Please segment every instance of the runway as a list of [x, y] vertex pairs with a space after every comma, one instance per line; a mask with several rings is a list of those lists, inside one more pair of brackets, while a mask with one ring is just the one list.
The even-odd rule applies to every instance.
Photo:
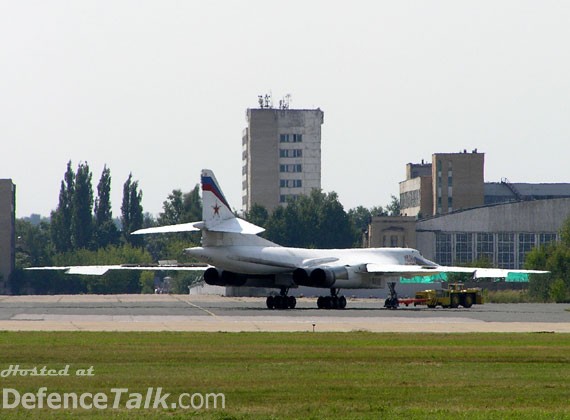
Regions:
[[383, 299], [349, 299], [346, 310], [317, 310], [314, 298], [299, 298], [296, 310], [267, 310], [264, 298], [252, 298], [184, 295], [61, 295], [57, 296], [0, 296], [0, 330], [9, 331], [218, 331], [229, 332], [252, 331], [307, 331], [324, 332], [328, 331], [415, 332], [441, 332], [445, 333], [482, 332], [547, 332], [570, 333], [570, 304], [487, 304], [474, 306], [469, 309], [429, 309], [425, 307], [402, 307], [396, 310], [383, 309]]

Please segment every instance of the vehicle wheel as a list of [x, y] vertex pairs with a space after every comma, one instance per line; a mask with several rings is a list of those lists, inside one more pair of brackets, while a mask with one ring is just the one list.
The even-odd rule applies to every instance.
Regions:
[[273, 309], [275, 308], [275, 304], [274, 297], [272, 296], [268, 296], [266, 300], [266, 304], [268, 309]]
[[469, 294], [467, 296], [466, 294], [463, 305], [466, 308], [470, 308], [473, 304], [473, 296]]
[[460, 303], [460, 299], [458, 295], [456, 294], [454, 294], [451, 296], [450, 303], [451, 308], [456, 308], [458, 307]]
[[437, 308], [436, 307], [436, 305], [432, 304], [428, 304], [427, 307], [431, 309]]

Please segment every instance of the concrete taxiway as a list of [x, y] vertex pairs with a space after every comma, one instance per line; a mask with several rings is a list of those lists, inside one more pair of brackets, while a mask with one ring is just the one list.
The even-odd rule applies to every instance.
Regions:
[[346, 310], [317, 310], [314, 298], [300, 298], [295, 310], [267, 310], [264, 298], [252, 298], [182, 295], [63, 295], [59, 296], [0, 296], [0, 330], [47, 331], [221, 331], [229, 332], [250, 331], [315, 331], [428, 332], [549, 332], [570, 333], [570, 304], [488, 304], [475, 306], [469, 309], [429, 309], [425, 307], [402, 307], [396, 310], [385, 310], [382, 299], [349, 299]]

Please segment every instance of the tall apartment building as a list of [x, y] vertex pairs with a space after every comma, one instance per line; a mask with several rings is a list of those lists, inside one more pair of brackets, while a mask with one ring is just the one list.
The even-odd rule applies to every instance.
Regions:
[[16, 188], [11, 179], [0, 179], [0, 293], [5, 293], [7, 290], [7, 283], [12, 272], [15, 266], [15, 198]]
[[263, 107], [247, 110], [247, 120], [248, 124], [243, 133], [242, 144], [243, 149], [242, 188], [242, 203], [244, 211], [249, 211], [253, 204], [261, 205], [270, 211], [286, 203], [288, 199], [301, 195], [309, 194], [311, 189], [321, 189], [321, 126], [324, 121], [324, 113], [319, 109], [297, 109]]
[[453, 153], [438, 153], [432, 154], [432, 163], [408, 164], [406, 180], [400, 183], [400, 197], [402, 214], [409, 216], [426, 217], [450, 213], [455, 210], [470, 208], [483, 205], [485, 200], [484, 173], [484, 153], [473, 152]]

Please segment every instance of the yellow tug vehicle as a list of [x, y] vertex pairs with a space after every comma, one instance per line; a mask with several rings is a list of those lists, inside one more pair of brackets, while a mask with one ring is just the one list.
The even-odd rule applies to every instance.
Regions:
[[409, 303], [414, 303], [414, 306], [421, 305], [427, 305], [428, 308], [434, 308], [438, 306], [445, 308], [457, 308], [461, 306], [465, 308], [469, 308], [475, 304], [483, 304], [483, 300], [482, 293], [480, 288], [465, 288], [465, 285], [461, 283], [452, 283], [446, 288], [438, 290], [426, 290], [417, 292], [414, 299]]

